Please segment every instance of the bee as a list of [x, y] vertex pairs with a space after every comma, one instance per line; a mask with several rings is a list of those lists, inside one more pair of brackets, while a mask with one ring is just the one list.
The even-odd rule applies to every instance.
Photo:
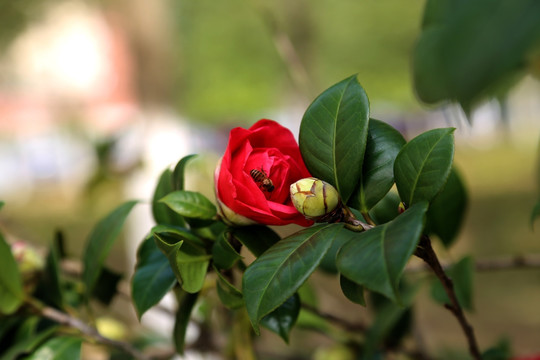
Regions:
[[250, 171], [250, 175], [253, 179], [259, 186], [262, 189], [266, 191], [271, 192], [274, 190], [274, 186], [272, 181], [268, 176], [264, 170], [253, 169]]

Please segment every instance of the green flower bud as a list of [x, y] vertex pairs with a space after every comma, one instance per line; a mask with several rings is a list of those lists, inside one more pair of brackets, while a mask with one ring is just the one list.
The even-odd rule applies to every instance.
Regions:
[[290, 192], [292, 201], [296, 209], [305, 216], [316, 221], [320, 218], [331, 213], [336, 210], [341, 203], [340, 197], [336, 189], [331, 185], [323, 181], [316, 178], [311, 177], [302, 179], [294, 183], [290, 187]]

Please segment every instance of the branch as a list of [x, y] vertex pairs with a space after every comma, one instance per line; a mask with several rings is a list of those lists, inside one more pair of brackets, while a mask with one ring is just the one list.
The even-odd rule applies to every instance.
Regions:
[[151, 360], [156, 358], [146, 355], [135, 348], [131, 344], [111, 339], [100, 334], [97, 329], [89, 325], [77, 318], [73, 317], [54, 308], [42, 305], [34, 300], [28, 300], [27, 302], [33, 309], [37, 310], [42, 317], [49, 319], [61, 325], [69, 327], [77, 330], [82, 334], [92, 339], [101, 344], [116, 348], [130, 355], [134, 358], [140, 360]]
[[[484, 259], [475, 261], [475, 270], [478, 272], [482, 272], [501, 271], [519, 269], [535, 269], [540, 268], [540, 257], [537, 255], [523, 256], [525, 255], [516, 255], [518, 256], [495, 258], [497, 259]], [[430, 268], [424, 264], [419, 265], [413, 265], [406, 267], [406, 272], [410, 273], [424, 272]], [[444, 263], [440, 265], [444, 270], [448, 270], [453, 264], [449, 263]]]
[[446, 304], [445, 306], [457, 319], [465, 335], [468, 342], [470, 355], [471, 354], [475, 360], [481, 360], [481, 356], [474, 333], [472, 326], [469, 324], [459, 303], [454, 289], [452, 281], [445, 273], [432, 247], [430, 238], [426, 236], [422, 236], [419, 244], [414, 254], [425, 261], [433, 271], [442, 284], [448, 297], [450, 300], [450, 304]]

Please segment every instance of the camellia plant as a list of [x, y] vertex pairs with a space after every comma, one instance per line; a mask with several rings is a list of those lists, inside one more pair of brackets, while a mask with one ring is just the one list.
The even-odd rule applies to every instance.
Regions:
[[[354, 75], [329, 88], [316, 98], [306, 111], [300, 124], [298, 144], [290, 130], [271, 120], [262, 119], [248, 129], [236, 128], [231, 131], [228, 146], [215, 171], [215, 200], [185, 188], [185, 167], [194, 155], [182, 158], [173, 169], [166, 169], [159, 179], [152, 202], [152, 212], [156, 223], [139, 246], [135, 270], [131, 280], [131, 297], [139, 319], [169, 292], [174, 293], [178, 303], [172, 335], [177, 353], [184, 353], [187, 327], [197, 305], [217, 293], [222, 309], [227, 309], [232, 320], [231, 345], [222, 349], [225, 358], [255, 359], [251, 343], [264, 326], [287, 342], [303, 308], [324, 322], [333, 320], [321, 314], [306, 288], [306, 281], [318, 270], [333, 274], [346, 298], [373, 311], [372, 324], [353, 329], [359, 336], [350, 338], [344, 345], [351, 357], [365, 359], [382, 359], [389, 353], [401, 353], [407, 358], [428, 359], [430, 355], [403, 345], [402, 341], [411, 330], [411, 310], [420, 283], [403, 275], [411, 256], [422, 259], [437, 279], [432, 289], [435, 299], [446, 307], [462, 329], [464, 345], [473, 359], [502, 359], [510, 357], [504, 344], [481, 351], [464, 311], [471, 307], [472, 258], [466, 257], [444, 271], [432, 246], [432, 239], [439, 239], [447, 248], [454, 241], [463, 217], [467, 200], [465, 188], [453, 165], [454, 143], [452, 128], [433, 129], [419, 135], [407, 142], [397, 130], [385, 122], [371, 118], [368, 97]], [[98, 223], [89, 237], [83, 256], [83, 269], [79, 275], [67, 277], [59, 268], [64, 254], [58, 242], [52, 247], [36, 286], [31, 289], [25, 287], [11, 250], [4, 240], [0, 240], [0, 320], [0, 359], [11, 359], [21, 354], [36, 360], [48, 350], [54, 354], [54, 359], [76, 359], [83, 341], [99, 342], [137, 359], [157, 359], [133, 345], [106, 338], [91, 325], [81, 321], [82, 314], [91, 314], [91, 298], [108, 303], [114, 295], [119, 277], [106, 269], [104, 262], [126, 218], [138, 201], [129, 201], [120, 206]], [[278, 235], [276, 226], [291, 225], [287, 237]], [[13, 335], [24, 330], [28, 336], [17, 343]]]

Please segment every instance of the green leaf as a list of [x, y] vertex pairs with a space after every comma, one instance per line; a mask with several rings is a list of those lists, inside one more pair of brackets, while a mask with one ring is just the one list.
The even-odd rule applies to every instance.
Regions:
[[540, 3], [535, 0], [508, 1], [502, 0], [451, 1], [439, 0], [430, 0], [426, 5], [423, 23], [423, 30], [417, 42], [413, 55], [413, 76], [416, 92], [421, 100], [427, 103], [435, 103], [443, 101], [459, 101], [467, 112], [471, 106], [487, 97], [497, 96], [505, 92], [528, 70], [535, 69], [531, 64], [531, 54], [538, 45], [540, 34]]
[[103, 267], [99, 275], [97, 282], [100, 286], [95, 286], [91, 296], [96, 299], [105, 305], [110, 305], [111, 302], [116, 294], [118, 293], [117, 288], [118, 284], [122, 278], [122, 274], [114, 271], [106, 267]]
[[[336, 256], [340, 248], [351, 239], [351, 231], [345, 228], [341, 228], [336, 235], [332, 244], [329, 249], [324, 256], [319, 265], [320, 269], [326, 272], [333, 274], [337, 274], [338, 270], [336, 264]], [[360, 220], [362, 220], [361, 215], [357, 217]]]
[[402, 294], [402, 304], [396, 304], [390, 301], [384, 301], [384, 299], [377, 299], [376, 293], [372, 293], [373, 300], [376, 310], [375, 318], [371, 326], [366, 333], [365, 345], [363, 349], [363, 359], [372, 359], [374, 354], [378, 351], [383, 344], [389, 348], [397, 348], [403, 337], [410, 331], [412, 320], [412, 314], [411, 307], [419, 286], [401, 286], [400, 291]]
[[530, 223], [532, 229], [533, 227], [535, 222], [538, 217], [540, 217], [540, 200], [539, 200], [534, 207], [532, 212], [531, 213]]
[[60, 251], [58, 242], [55, 242], [50, 248], [46, 261], [45, 268], [40, 277], [39, 283], [37, 285], [34, 295], [45, 303], [59, 309], [63, 309], [64, 303], [62, 289], [62, 282], [60, 276], [60, 269], [59, 265], [60, 259]]
[[177, 213], [185, 217], [186, 217], [204, 220], [211, 220], [216, 214], [216, 209], [212, 202], [203, 195], [198, 192], [184, 191], [179, 190], [168, 194], [159, 201], [164, 203]]
[[216, 267], [214, 267], [215, 272], [218, 274], [218, 278], [216, 282], [217, 293], [220, 300], [224, 306], [230, 309], [238, 309], [244, 306], [243, 296], [240, 290], [238, 289], [226, 279]]
[[153, 237], [149, 235], [141, 244], [137, 252], [137, 261], [132, 279], [132, 285], [131, 289], [133, 302], [137, 312], [139, 320], [145, 312], [160, 301], [176, 282], [176, 278], [174, 274], [167, 258], [157, 246]]
[[229, 232], [223, 232], [223, 233], [214, 244], [212, 249], [213, 257], [213, 261], [217, 268], [222, 269], [228, 269], [232, 268], [237, 261], [243, 257], [239, 253], [231, 244], [228, 239], [230, 236], [232, 240], [233, 239]]
[[366, 306], [366, 303], [364, 295], [364, 287], [348, 279], [341, 274], [340, 277], [340, 286], [343, 293], [351, 302], [362, 305], [362, 306]]
[[175, 323], [173, 331], [173, 338], [175, 345], [176, 350], [178, 354], [183, 355], [184, 351], [186, 333], [190, 317], [197, 300], [199, 293], [189, 293], [185, 292], [180, 289], [175, 289], [177, 297], [178, 304], [178, 308], [175, 319]]
[[4, 239], [1, 233], [0, 236], [0, 262], [2, 269], [0, 272], [0, 313], [6, 314], [10, 314], [16, 311], [22, 303], [24, 299], [23, 285], [21, 276], [16, 262], [11, 251], [10, 247]]
[[434, 129], [423, 133], [414, 138], [402, 148], [395, 161], [394, 168], [394, 174], [396, 183], [401, 199], [405, 202], [407, 206], [411, 206], [417, 202], [426, 201], [430, 202], [439, 192], [445, 184], [451, 169], [453, 158], [454, 149], [453, 134], [454, 128], [446, 128], [444, 129]]
[[211, 256], [207, 254], [204, 248], [186, 238], [174, 233], [168, 232], [155, 232], [154, 235], [158, 248], [167, 256], [170, 265], [176, 277], [184, 290], [190, 293], [198, 292], [202, 288]]
[[447, 181], [442, 190], [432, 202], [427, 214], [427, 223], [426, 227], [430, 233], [436, 234], [447, 248], [453, 243], [459, 231], [465, 216], [468, 201], [466, 189], [460, 177], [455, 168], [452, 168]]
[[176, 191], [180, 190], [184, 190], [185, 176], [185, 168], [188, 162], [192, 159], [198, 155], [192, 154], [186, 156], [179, 160], [179, 161], [176, 165], [172, 174], [172, 178], [173, 188]]
[[388, 124], [378, 120], [370, 119], [369, 126], [366, 149], [362, 171], [362, 181], [350, 201], [351, 206], [360, 210], [363, 212], [368, 211], [384, 197], [394, 184], [394, 162], [397, 155], [406, 142], [401, 133]]
[[512, 353], [509, 339], [502, 339], [495, 345], [489, 348], [482, 353], [482, 360], [505, 360], [510, 359]]
[[[474, 262], [471, 256], [466, 256], [447, 270], [448, 277], [452, 280], [458, 301], [463, 308], [467, 310], [473, 310], [473, 286]], [[448, 297], [442, 285], [438, 279], [434, 279], [431, 291], [432, 296], [434, 300], [441, 304], [449, 304], [450, 302]]]
[[16, 339], [15, 343], [0, 357], [0, 360], [10, 360], [17, 359], [19, 355], [31, 353], [35, 349], [42, 343], [49, 338], [56, 332], [57, 328], [58, 327], [54, 326], [30, 335], [24, 338]]
[[361, 233], [357, 233], [356, 237], [343, 246], [339, 252], [337, 258], [338, 270], [347, 278], [369, 289], [380, 293], [395, 301], [399, 301], [398, 286], [405, 266], [410, 257], [414, 253], [423, 229], [425, 213], [427, 209], [427, 202], [422, 202], [414, 205], [390, 222]]
[[127, 217], [132, 209], [139, 201], [128, 201], [118, 207], [101, 220], [98, 223], [93, 229], [88, 239], [85, 251], [84, 250], [83, 261], [84, 266], [82, 275], [83, 281], [86, 286], [86, 295], [89, 296], [93, 291], [102, 269], [103, 264], [110, 251], [111, 247], [118, 236]]
[[80, 359], [81, 353], [82, 338], [70, 336], [62, 336], [60, 337], [56, 337], [49, 340], [38, 348], [33, 354], [25, 358], [27, 360], [53, 360], [76, 359]]
[[337, 231], [341, 228], [341, 224], [317, 225], [316, 226], [302, 230], [280, 241], [265, 252], [248, 267], [243, 276], [243, 292], [247, 311], [255, 331], [258, 333], [260, 319], [274, 310], [294, 294], [316, 268], [331, 245]]
[[356, 76], [352, 76], [329, 88], [316, 98], [306, 111], [301, 122], [299, 137], [300, 150], [307, 167], [312, 175], [333, 185], [339, 192], [344, 202], [348, 200], [361, 177], [362, 165], [367, 138], [369, 117], [369, 103], [367, 95], [359, 83]]
[[152, 206], [152, 214], [154, 219], [157, 224], [164, 224], [180, 226], [184, 227], [186, 224], [184, 218], [172, 210], [165, 204], [158, 201], [168, 194], [176, 190], [173, 183], [173, 172], [169, 169], [164, 170], [159, 179], [153, 195]]
[[274, 231], [268, 227], [260, 225], [254, 225], [252, 226], [248, 226], [235, 228], [231, 228], [230, 230], [233, 237], [245, 246], [257, 257], [259, 256], [276, 243], [281, 240], [281, 237]]
[[260, 324], [266, 328], [277, 334], [287, 343], [289, 342], [289, 334], [295, 324], [300, 312], [301, 305], [300, 304], [300, 299], [297, 293], [288, 299], [276, 309], [261, 319]]
[[397, 192], [392, 190], [385, 195], [382, 200], [377, 203], [370, 211], [369, 214], [376, 224], [383, 224], [388, 222], [396, 218], [399, 214], [399, 207], [401, 200]]
[[0, 211], [2, 209], [5, 204], [5, 202], [4, 201], [0, 201]]

